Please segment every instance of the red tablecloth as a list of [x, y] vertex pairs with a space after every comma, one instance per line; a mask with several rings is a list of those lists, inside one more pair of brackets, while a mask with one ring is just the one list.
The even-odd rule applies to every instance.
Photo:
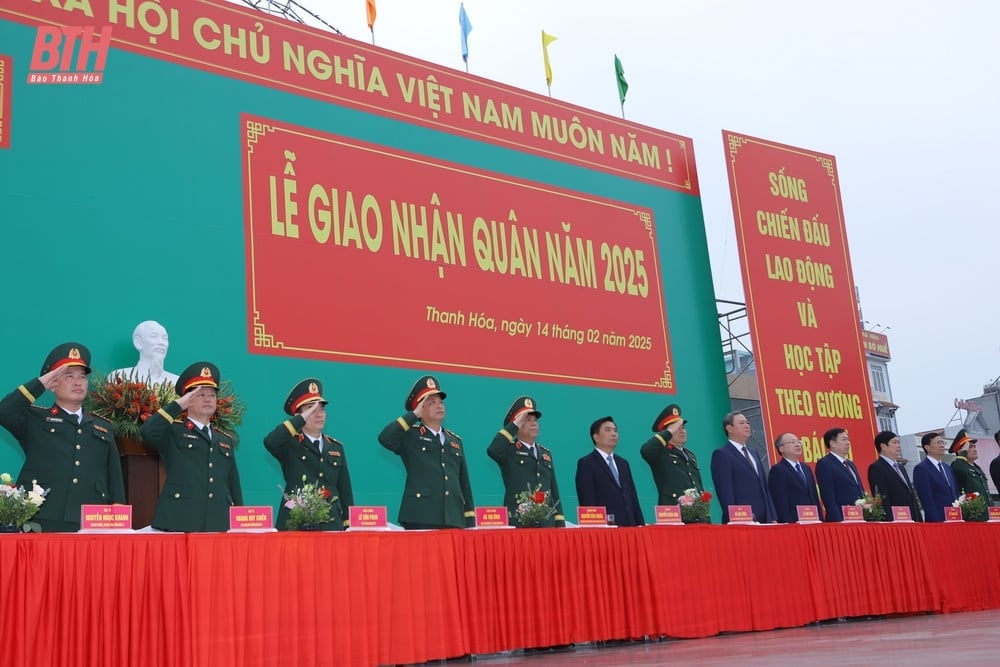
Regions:
[[1000, 525], [971, 523], [930, 525], [694, 526], [623, 529], [548, 529], [327, 534], [321, 533], [151, 535], [0, 535], [0, 643], [9, 664], [216, 667], [254, 665], [371, 665], [413, 662], [516, 648], [657, 635], [689, 637], [796, 626], [827, 618], [907, 612], [1000, 609]]

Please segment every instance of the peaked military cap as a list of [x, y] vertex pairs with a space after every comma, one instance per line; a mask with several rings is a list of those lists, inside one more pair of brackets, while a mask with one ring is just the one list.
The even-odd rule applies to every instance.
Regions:
[[949, 449], [950, 453], [957, 453], [961, 451], [970, 444], [975, 444], [979, 440], [970, 438], [966, 429], [962, 428], [956, 435]]
[[75, 342], [68, 342], [60, 345], [53, 349], [46, 358], [41, 369], [40, 376], [48, 372], [66, 366], [79, 366], [83, 368], [86, 374], [91, 374], [91, 368], [89, 367], [91, 356], [87, 347]]
[[685, 425], [688, 420], [682, 420], [680, 407], [675, 404], [670, 404], [661, 412], [652, 425], [652, 431], [655, 433], [664, 429], [668, 426], [678, 421], [682, 421]]
[[542, 414], [537, 408], [537, 404], [531, 397], [525, 396], [521, 396], [516, 399], [508, 410], [504, 419], [504, 424], [511, 423], [521, 414], [526, 412], [533, 415], [537, 418], [541, 418]]
[[285, 412], [290, 415], [295, 415], [299, 409], [309, 404], [318, 402], [325, 406], [329, 403], [322, 395], [323, 387], [320, 380], [313, 378], [307, 378], [298, 383], [290, 392], [285, 402], [284, 407]]
[[203, 386], [218, 388], [221, 381], [221, 378], [218, 367], [211, 363], [206, 361], [201, 361], [190, 365], [179, 377], [175, 386], [176, 393], [180, 396], [195, 388]]
[[421, 400], [426, 397], [435, 394], [440, 394], [442, 400], [446, 399], [446, 394], [440, 390], [440, 385], [435, 377], [428, 375], [422, 377], [414, 384], [407, 397], [404, 404], [404, 408], [408, 411], [412, 411]]

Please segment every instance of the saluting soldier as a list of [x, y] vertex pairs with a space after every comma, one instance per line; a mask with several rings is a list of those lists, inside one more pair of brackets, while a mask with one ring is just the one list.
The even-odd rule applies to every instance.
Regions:
[[504, 504], [507, 508], [510, 522], [515, 522], [516, 497], [519, 492], [532, 491], [539, 487], [542, 492], [548, 492], [556, 512], [544, 525], [550, 527], [564, 527], [565, 523], [551, 451], [537, 442], [540, 429], [539, 421], [542, 415], [533, 398], [522, 395], [513, 402], [504, 419], [505, 426], [496, 434], [487, 449], [487, 454], [499, 465], [505, 487]]
[[198, 362], [188, 367], [179, 377], [175, 386], [178, 398], [149, 417], [140, 430], [142, 439], [159, 452], [166, 469], [166, 479], [158, 500], [152, 523], [153, 528], [166, 531], [197, 532], [227, 531], [229, 526], [229, 507], [243, 504], [241, 486], [235, 458], [235, 437], [210, 424], [217, 407], [217, 391], [221, 380], [218, 368], [210, 362]]
[[[79, 530], [81, 526], [81, 504], [126, 503], [119, 456], [110, 422], [82, 409], [87, 394], [90, 354], [86, 346], [69, 341], [53, 349], [44, 361], [39, 377], [25, 382], [0, 401], [0, 422], [16, 439], [27, 457], [15, 483], [30, 490], [34, 481], [49, 492], [34, 519], [45, 532], [66, 532]], [[48, 389], [55, 394], [55, 403], [50, 408], [33, 404]]]
[[700, 493], [704, 488], [697, 459], [694, 453], [686, 448], [688, 434], [686, 428], [687, 420], [682, 419], [680, 406], [672, 403], [664, 409], [652, 424], [653, 436], [642, 445], [640, 451], [642, 457], [650, 467], [658, 493], [658, 505], [677, 505], [679, 497], [687, 490], [694, 488]]
[[[265, 448], [280, 462], [285, 482], [285, 493], [290, 494], [302, 486], [304, 480], [322, 487], [331, 493], [331, 516], [329, 521], [321, 524], [320, 530], [343, 530], [349, 526], [348, 508], [355, 503], [343, 444], [323, 432], [327, 417], [327, 402], [322, 395], [322, 384], [318, 379], [310, 378], [298, 383], [290, 392], [284, 404], [284, 411], [292, 417], [282, 422], [264, 439]], [[290, 511], [281, 501], [276, 526], [285, 530]]]
[[385, 427], [378, 437], [380, 444], [401, 457], [407, 474], [399, 515], [399, 521], [405, 529], [462, 528], [473, 526], [475, 521], [474, 507], [466, 459], [461, 439], [458, 435], [443, 427], [446, 394], [440, 390], [438, 381], [433, 376], [423, 376], [414, 385], [404, 403], [405, 413]]
[[973, 439], [968, 436], [966, 429], [961, 429], [956, 435], [950, 448], [951, 452], [956, 454], [956, 458], [951, 464], [951, 468], [958, 486], [959, 492], [964, 493], [978, 492], [985, 500], [987, 507], [991, 505], [986, 474], [976, 463], [978, 456], [977, 439]]

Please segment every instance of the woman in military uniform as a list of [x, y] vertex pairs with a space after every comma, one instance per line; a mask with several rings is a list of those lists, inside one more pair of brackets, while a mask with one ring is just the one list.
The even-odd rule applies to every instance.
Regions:
[[[27, 458], [15, 483], [30, 490], [34, 481], [49, 492], [33, 520], [46, 532], [67, 532], [79, 530], [81, 525], [81, 505], [88, 504], [126, 503], [120, 463], [111, 423], [81, 409], [87, 394], [90, 354], [86, 346], [71, 342], [62, 344], [51, 351], [42, 366], [40, 377], [25, 382], [0, 401], [0, 423], [16, 438]], [[33, 404], [48, 389], [55, 394], [55, 403], [50, 408]]]
[[[318, 379], [310, 378], [299, 383], [291, 390], [284, 404], [284, 410], [291, 417], [277, 426], [263, 441], [267, 451], [279, 461], [285, 481], [285, 494], [292, 493], [306, 481], [322, 487], [331, 493], [331, 519], [320, 526], [322, 530], [342, 530], [349, 526], [348, 508], [355, 503], [343, 444], [322, 432], [327, 418], [327, 402], [322, 395], [322, 384]], [[281, 501], [277, 521], [277, 529], [285, 529], [290, 511]]]
[[166, 531], [199, 532], [227, 531], [229, 527], [229, 507], [243, 504], [240, 480], [235, 459], [235, 437], [211, 425], [217, 406], [217, 389], [221, 381], [218, 367], [208, 362], [198, 362], [188, 367], [180, 376], [175, 386], [178, 398], [149, 417], [140, 430], [142, 440], [158, 451], [166, 469], [166, 479], [158, 500], [152, 524], [153, 528]]

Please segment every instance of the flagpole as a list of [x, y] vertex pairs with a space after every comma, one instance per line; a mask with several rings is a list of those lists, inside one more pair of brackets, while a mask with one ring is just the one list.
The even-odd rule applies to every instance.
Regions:
[[371, 36], [371, 42], [373, 46], [375, 45], [374, 28], [372, 27], [370, 28]]
[[551, 99], [552, 96], [551, 89], [551, 84], [549, 83], [547, 83], [548, 95]]
[[620, 106], [621, 106], [621, 110], [622, 118], [625, 119], [624, 105], [623, 101]]

